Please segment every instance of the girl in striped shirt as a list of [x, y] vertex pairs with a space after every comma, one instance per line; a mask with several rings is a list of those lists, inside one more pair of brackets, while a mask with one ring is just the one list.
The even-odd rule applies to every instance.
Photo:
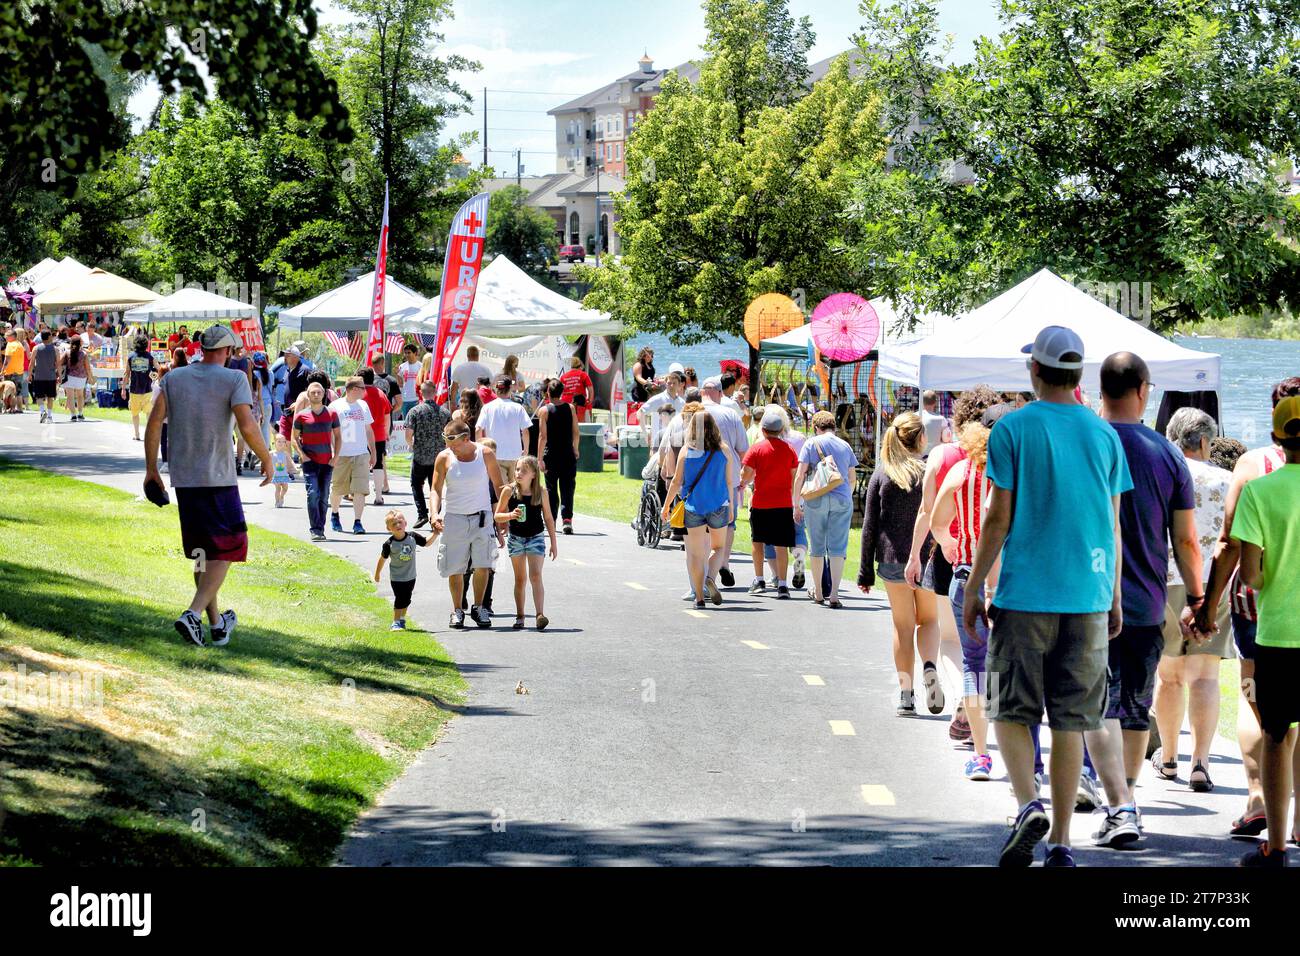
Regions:
[[[962, 621], [962, 605], [988, 503], [990, 487], [985, 475], [988, 439], [991, 428], [982, 422], [972, 421], [962, 427], [957, 441], [967, 456], [951, 467], [937, 493], [931, 517], [931, 531], [936, 543], [953, 567], [953, 576], [949, 591], [962, 650], [964, 707], [970, 726], [975, 754], [965, 766], [965, 778], [974, 781], [990, 780], [993, 763], [988, 751], [988, 719], [984, 707], [988, 629], [981, 623], [974, 634], [967, 633]], [[989, 575], [985, 599], [990, 600], [998, 569], [997, 563]]]

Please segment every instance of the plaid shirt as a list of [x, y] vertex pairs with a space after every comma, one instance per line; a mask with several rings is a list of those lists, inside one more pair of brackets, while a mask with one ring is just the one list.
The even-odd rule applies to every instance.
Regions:
[[446, 447], [443, 433], [450, 420], [450, 415], [442, 406], [429, 402], [422, 402], [407, 413], [405, 420], [408, 442], [412, 450], [412, 460], [414, 464], [429, 466], [433, 464], [437, 457]]

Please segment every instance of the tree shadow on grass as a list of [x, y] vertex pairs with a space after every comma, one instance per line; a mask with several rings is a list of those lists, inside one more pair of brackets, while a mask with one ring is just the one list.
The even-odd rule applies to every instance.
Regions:
[[356, 814], [371, 802], [365, 794], [327, 780], [298, 778], [259, 767], [232, 773], [211, 769], [197, 773], [166, 753], [140, 741], [124, 739], [72, 717], [8, 708], [0, 712], [0, 804], [5, 811], [0, 829], [0, 854], [15, 853], [38, 865], [85, 865], [224, 866], [257, 864], [314, 865], [326, 862]]
[[[223, 648], [198, 648], [181, 640], [172, 626], [174, 611], [113, 588], [102, 581], [0, 560], [0, 592], [5, 595], [2, 611], [11, 621], [32, 628], [46, 630], [89, 645], [104, 644], [146, 652], [170, 665], [236, 675], [252, 675], [250, 663], [259, 661], [285, 670], [305, 672], [302, 678], [341, 685], [348, 678], [358, 686], [418, 697], [449, 711], [458, 702], [448, 701], [428, 689], [426, 682], [430, 669], [451, 675], [456, 669], [454, 662], [357, 642], [340, 645], [315, 644], [241, 623], [230, 646]], [[412, 674], [412, 681], [374, 676], [376, 671]]]

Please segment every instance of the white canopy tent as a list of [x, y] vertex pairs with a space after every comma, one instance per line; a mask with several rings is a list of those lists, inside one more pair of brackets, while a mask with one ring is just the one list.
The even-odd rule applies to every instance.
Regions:
[[[605, 335], [619, 336], [623, 335], [623, 324], [605, 313], [585, 308], [581, 304], [543, 286], [503, 256], [497, 256], [481, 273], [471, 317], [467, 328], [470, 335], [498, 339], [540, 336]], [[439, 299], [435, 298], [418, 314], [417, 319], [430, 326], [429, 331], [436, 332]]]
[[43, 272], [31, 285], [32, 289], [38, 296], [89, 275], [91, 268], [70, 257], [65, 257], [54, 266]]
[[[371, 302], [376, 274], [372, 271], [345, 285], [321, 294], [299, 305], [280, 311], [278, 315], [279, 327], [292, 332], [324, 331], [366, 331], [369, 327]], [[436, 323], [421, 322], [416, 316], [428, 305], [428, 300], [386, 275], [385, 280], [385, 332], [436, 333]]]
[[1023, 346], [1032, 342], [1043, 327], [1056, 324], [1070, 328], [1079, 335], [1085, 346], [1084, 386], [1095, 393], [1099, 385], [1099, 368], [1106, 357], [1118, 351], [1133, 351], [1146, 361], [1154, 383], [1163, 390], [1216, 391], [1220, 388], [1220, 355], [1182, 348], [1147, 329], [1045, 269], [973, 311], [958, 322], [914, 343], [888, 346], [880, 351], [880, 377], [926, 389], [958, 391], [984, 383], [997, 390], [1028, 391], [1031, 387]]
[[36, 296], [33, 304], [44, 315], [54, 315], [89, 312], [116, 312], [125, 311], [138, 305], [155, 301], [161, 297], [151, 290], [120, 276], [96, 268]]
[[197, 288], [183, 288], [174, 293], [151, 303], [128, 310], [124, 317], [127, 322], [135, 323], [187, 320], [246, 318], [256, 317], [257, 311], [253, 305]]
[[58, 260], [47, 257], [18, 276], [7, 285], [10, 290], [16, 292], [25, 292], [30, 287], [34, 288], [35, 284], [47, 273], [59, 264]]

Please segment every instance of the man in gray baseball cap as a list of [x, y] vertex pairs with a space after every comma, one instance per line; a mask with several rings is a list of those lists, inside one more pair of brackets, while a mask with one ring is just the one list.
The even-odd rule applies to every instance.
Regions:
[[247, 560], [248, 539], [235, 468], [235, 447], [230, 438], [235, 427], [262, 462], [263, 485], [269, 484], [275, 469], [252, 409], [253, 400], [247, 375], [224, 365], [239, 340], [227, 326], [213, 325], [201, 334], [202, 360], [170, 371], [160, 382], [160, 392], [150, 414], [145, 436], [146, 490], [152, 485], [161, 488], [158, 458], [163, 422], [168, 421], [170, 481], [176, 493], [184, 555], [194, 561], [195, 595], [190, 605], [174, 623], [177, 631], [189, 642], [203, 647], [202, 613], [206, 612], [210, 622], [210, 639], [213, 646], [227, 645], [238, 621], [233, 610], [219, 611], [218, 595], [231, 564]]
[[[989, 702], [997, 740], [1020, 808], [1000, 853], [1000, 866], [1029, 866], [1037, 843], [1047, 836], [1046, 866], [1074, 866], [1069, 831], [1083, 768], [1083, 732], [1101, 730], [1107, 695], [1108, 644], [1120, 631], [1123, 618], [1118, 574], [1120, 497], [1134, 486], [1117, 432], [1073, 397], [1086, 361], [1082, 339], [1069, 328], [1048, 325], [1025, 350], [1030, 378], [1038, 400], [1000, 419], [989, 434], [986, 473], [993, 490], [965, 593], [963, 620], [967, 633], [976, 633], [976, 620], [993, 621], [988, 646]], [[1050, 819], [1038, 794], [1031, 729], [1040, 723], [1045, 708], [1052, 733], [1050, 777], [1052, 814]], [[992, 615], [986, 610], [982, 596], [988, 575], [1000, 555], [1001, 568]], [[1127, 807], [1123, 826], [1131, 839], [1138, 838], [1133, 807]]]

